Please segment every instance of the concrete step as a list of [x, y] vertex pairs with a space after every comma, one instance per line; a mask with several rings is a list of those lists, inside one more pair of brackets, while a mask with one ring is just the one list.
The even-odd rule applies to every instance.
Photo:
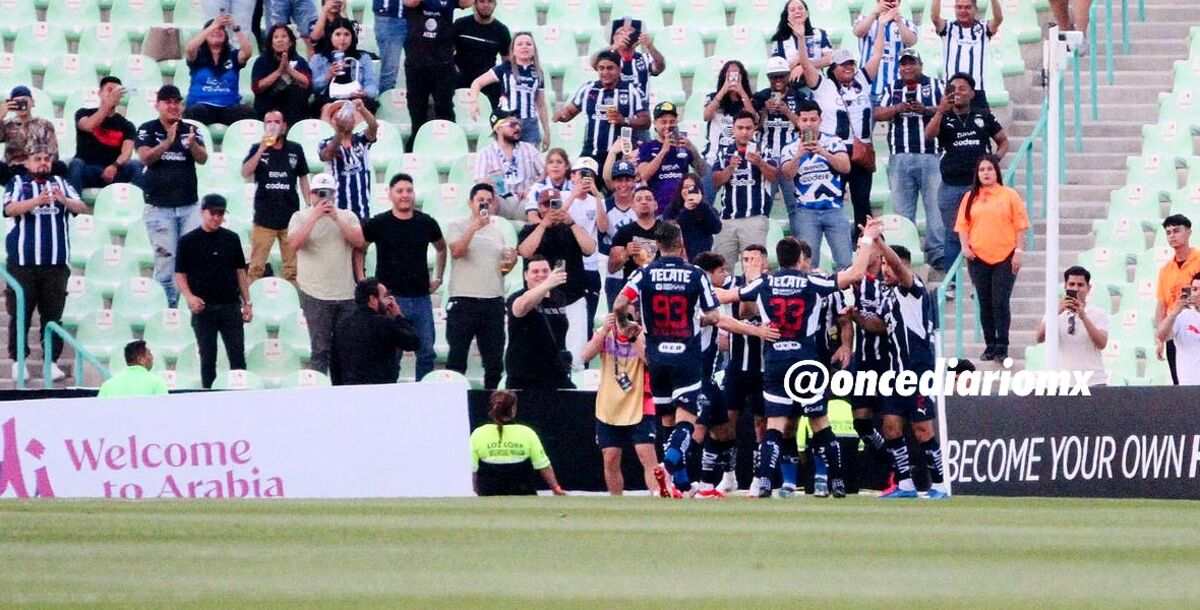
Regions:
[[[1101, 147], [1095, 147], [1094, 152], [1086, 149], [1081, 153], [1075, 152], [1073, 137], [1068, 142], [1067, 166], [1069, 172], [1078, 167], [1096, 170], [1111, 170], [1124, 172], [1127, 157], [1130, 153], [1104, 151]], [[1035, 151], [1032, 158], [1036, 168], [1040, 168], [1045, 162], [1045, 156], [1039, 151]]]
[[[1141, 84], [1133, 82], [1099, 86], [1097, 90], [1097, 99], [1101, 105], [1114, 105], [1147, 104], [1157, 106], [1159, 92], [1170, 90], [1173, 80], [1168, 79], [1162, 84], [1147, 83]], [[1090, 87], [1080, 87], [1080, 98], [1085, 105], [1090, 103], [1092, 97]], [[1069, 107], [1073, 102], [1073, 90], [1068, 84], [1068, 92], [1065, 97], [1064, 101]]]
[[[1151, 88], [1169, 89], [1173, 86], [1174, 76], [1170, 71], [1146, 70], [1150, 63], [1140, 64], [1141, 70], [1114, 70], [1114, 81], [1112, 86], [1131, 86], [1140, 85]], [[1101, 61], [1097, 65], [1097, 86], [1102, 87], [1109, 86], [1105, 62]], [[1080, 74], [1081, 90], [1090, 90], [1091, 76], [1090, 68], [1085, 65], [1081, 65]], [[1068, 73], [1066, 83], [1068, 97], [1073, 94], [1073, 75]], [[1172, 61], [1166, 61], [1164, 65], [1170, 65]]]
[[[1084, 139], [1097, 136], [1104, 137], [1135, 137], [1140, 138], [1142, 126], [1157, 116], [1157, 106], [1139, 106], [1144, 111], [1140, 114], [1121, 114], [1111, 111], [1106, 113], [1105, 109], [1101, 107], [1101, 121], [1091, 121], [1090, 109], [1085, 109], [1083, 129]], [[1014, 131], [1027, 134], [1031, 132], [1040, 113], [1035, 111], [1017, 119], [1012, 125]], [[1148, 117], [1144, 119], [1130, 118], [1136, 116]], [[1072, 130], [1074, 125], [1068, 125]]]

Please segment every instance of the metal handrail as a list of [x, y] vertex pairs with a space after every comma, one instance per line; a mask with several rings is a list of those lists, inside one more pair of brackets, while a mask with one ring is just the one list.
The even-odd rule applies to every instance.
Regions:
[[16, 357], [17, 371], [14, 377], [16, 389], [26, 389], [26, 352], [27, 330], [25, 320], [25, 292], [23, 286], [9, 272], [5, 266], [0, 266], [0, 270], [8, 287], [14, 294], [16, 302], [15, 311], [16, 318], [15, 322], [17, 335], [16, 340]]
[[85, 359], [91, 364], [107, 379], [112, 377], [111, 370], [85, 348], [68, 332], [56, 322], [48, 322], [44, 325], [43, 348], [43, 356], [44, 360], [43, 371], [45, 387], [50, 389], [53, 383], [51, 367], [52, 362], [52, 337], [57, 334], [66, 344], [71, 346], [75, 353], [74, 378], [77, 384], [81, 383], [83, 378], [83, 364]]

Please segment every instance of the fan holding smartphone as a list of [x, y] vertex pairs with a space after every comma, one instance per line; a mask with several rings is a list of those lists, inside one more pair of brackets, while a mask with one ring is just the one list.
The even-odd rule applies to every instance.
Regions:
[[[1058, 315], [1058, 346], [1062, 367], [1081, 372], [1090, 372], [1089, 385], [1104, 384], [1108, 382], [1102, 355], [1108, 341], [1108, 317], [1103, 308], [1087, 303], [1091, 290], [1091, 273], [1081, 266], [1071, 266], [1063, 274], [1065, 296], [1059, 304]], [[1036, 341], [1040, 343], [1046, 340], [1046, 322], [1042, 319], [1036, 332]]]
[[653, 114], [657, 139], [644, 142], [638, 147], [638, 175], [653, 192], [657, 205], [657, 216], [664, 217], [675, 202], [681, 183], [689, 171], [703, 173], [704, 166], [699, 153], [678, 127], [678, 107], [670, 102], [662, 102], [655, 106]]

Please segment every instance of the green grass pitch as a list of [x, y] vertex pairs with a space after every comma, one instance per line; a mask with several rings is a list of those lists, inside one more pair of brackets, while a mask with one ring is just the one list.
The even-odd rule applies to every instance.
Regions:
[[667, 501], [651, 498], [543, 497], [433, 500], [212, 502], [0, 501], [0, 606], [212, 607], [613, 608], [647, 607], [706, 608], [814, 607], [975, 608], [1010, 607], [1197, 607], [1200, 603], [1200, 505], [1193, 502], [955, 498], [947, 502], [883, 501], [871, 498], [767, 500]]

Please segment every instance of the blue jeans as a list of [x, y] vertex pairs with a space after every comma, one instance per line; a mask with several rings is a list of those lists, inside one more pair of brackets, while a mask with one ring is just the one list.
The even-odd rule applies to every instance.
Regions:
[[934, 268], [944, 269], [951, 261], [944, 259], [945, 232], [937, 197], [941, 185], [940, 162], [938, 155], [903, 153], [892, 156], [889, 161], [888, 172], [893, 211], [916, 223], [917, 199], [919, 193], [924, 206], [926, 219], [925, 238], [926, 258]]
[[[401, 56], [407, 32], [407, 23], [402, 17], [390, 17], [375, 15], [375, 36], [381, 60], [379, 93], [395, 88]], [[452, 78], [451, 74], [446, 78]]]
[[148, 233], [149, 240], [154, 252], [154, 266], [153, 277], [164, 287], [170, 308], [176, 307], [179, 295], [174, 281], [176, 249], [180, 236], [200, 227], [199, 203], [174, 208], [149, 205], [144, 206], [144, 220]]
[[266, 0], [264, 8], [266, 19], [266, 31], [278, 24], [287, 24], [291, 22], [296, 24], [296, 28], [301, 38], [310, 38], [312, 26], [318, 17], [318, 12], [314, 0]]
[[[415, 297], [396, 297], [396, 301], [405, 317], [412, 321], [420, 341], [420, 346], [416, 353], [415, 377], [418, 381], [435, 368], [435, 353], [434, 348], [435, 336], [431, 297], [426, 295]], [[398, 354], [397, 358], [401, 358], [403, 354]]]
[[[213, 19], [219, 16], [221, 9], [224, 9], [232, 15], [236, 25], [246, 29], [248, 34], [252, 27], [253, 17], [256, 1], [252, 0], [201, 0], [201, 9], [205, 19]], [[239, 49], [239, 43], [233, 32], [227, 31], [232, 48]]]
[[947, 184], [943, 182], [938, 191], [938, 203], [941, 213], [945, 238], [944, 249], [944, 262], [947, 268], [961, 255], [961, 246], [958, 234], [954, 231], [954, 227], [962, 198], [971, 189], [969, 185], [961, 186]]
[[521, 127], [521, 141], [529, 143], [535, 146], [540, 146], [541, 142], [540, 123], [539, 117], [536, 116], [528, 118], [520, 119]]
[[[795, 236], [798, 235], [797, 207], [796, 192], [793, 182], [784, 178], [781, 171], [776, 182], [776, 188], [781, 193], [783, 202], [787, 213], [791, 235]], [[770, 247], [774, 247], [769, 244], [764, 244]]]
[[811, 247], [813, 253], [812, 266], [815, 270], [821, 263], [821, 242], [823, 238], [828, 240], [835, 262], [835, 269], [845, 269], [852, 264], [853, 253], [850, 223], [843, 209], [817, 210], [806, 208], [798, 208], [796, 216], [798, 220], [797, 226], [799, 230], [796, 236], [804, 241]]
[[[68, 167], [68, 183], [81, 195], [84, 188], [102, 188], [108, 184], [102, 180], [101, 175], [107, 166], [88, 164], [77, 157], [71, 161]], [[130, 159], [125, 165], [121, 166], [114, 178], [113, 183], [131, 183], [140, 187], [143, 170], [143, 165], [136, 159]]]

